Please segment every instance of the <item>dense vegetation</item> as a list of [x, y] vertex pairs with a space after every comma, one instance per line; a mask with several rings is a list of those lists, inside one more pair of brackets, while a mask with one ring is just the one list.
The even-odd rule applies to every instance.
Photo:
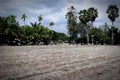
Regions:
[[111, 26], [107, 25], [107, 23], [101, 27], [98, 28], [93, 26], [93, 23], [98, 16], [98, 10], [93, 7], [91, 7], [87, 9], [81, 10], [78, 12], [77, 12], [75, 7], [73, 6], [72, 5], [69, 9], [68, 7], [68, 11], [66, 15], [67, 23], [67, 27], [69, 34], [69, 43], [72, 44], [76, 43], [87, 44], [91, 44], [89, 43], [94, 44], [120, 44], [120, 32], [119, 28], [115, 27], [114, 25], [115, 19], [119, 17], [119, 10], [116, 5], [110, 5], [106, 11], [107, 15], [108, 13], [108, 18], [111, 20], [112, 24]]
[[[48, 28], [41, 24], [42, 18], [41, 14], [38, 18], [39, 23], [35, 22], [35, 23], [30, 22], [31, 26], [27, 25], [25, 25], [25, 21], [27, 17], [26, 14], [23, 14], [21, 18], [21, 20], [22, 18], [24, 22], [24, 26], [20, 26], [19, 24], [16, 20], [17, 17], [13, 15], [11, 15], [7, 17], [0, 17], [0, 44], [3, 45], [1, 44], [16, 45], [29, 45], [27, 44], [36, 45], [40, 44], [43, 45], [54, 44], [62, 42], [65, 42], [67, 40], [67, 36], [63, 33], [59, 33]], [[52, 22], [50, 22], [49, 26], [51, 27], [55, 24]]]
[[[30, 18], [25, 14], [23, 14], [21, 18], [22, 20], [23, 18], [24, 26], [20, 26], [18, 21], [17, 23], [16, 19], [17, 17], [13, 15], [11, 15], [7, 17], [0, 17], [0, 45], [6, 44], [11, 45], [39, 45], [39, 44], [43, 45], [54, 44], [59, 43], [68, 42], [71, 44], [79, 44], [77, 43], [86, 44], [120, 44], [120, 29], [115, 26], [114, 25], [115, 19], [119, 17], [119, 10], [116, 5], [110, 5], [106, 11], [106, 12], [108, 15], [108, 19], [110, 19], [112, 23], [112, 25], [110, 26], [106, 23], [100, 27], [99, 28], [95, 27], [94, 27], [93, 23], [98, 16], [98, 11], [96, 8], [92, 7], [91, 7], [87, 9], [81, 10], [78, 12], [77, 13], [76, 8], [73, 7], [75, 6], [70, 6], [72, 7], [68, 8], [68, 12], [66, 13], [67, 25], [68, 32], [69, 37], [63, 33], [59, 33], [53, 30], [52, 31], [52, 26], [56, 25], [53, 23], [55, 22], [50, 22], [48, 27], [45, 27], [45, 26], [41, 24], [42, 18], [43, 20], [42, 15], [38, 16], [38, 23], [36, 22], [34, 23], [30, 22], [31, 26], [30, 25], [26, 25], [26, 18]], [[48, 28], [49, 26], [50, 28], [50, 29]]]

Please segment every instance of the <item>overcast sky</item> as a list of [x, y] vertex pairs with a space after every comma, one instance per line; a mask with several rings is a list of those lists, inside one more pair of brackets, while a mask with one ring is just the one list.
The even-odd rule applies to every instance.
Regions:
[[[118, 5], [116, 6], [120, 9], [120, 0], [0, 0], [0, 16], [4, 16], [13, 15], [17, 16], [17, 20], [19, 21], [20, 25], [23, 25], [23, 20], [21, 20], [21, 17], [24, 12], [28, 17], [26, 20], [26, 24], [30, 25], [30, 22], [34, 22], [38, 21], [38, 16], [41, 15], [43, 16], [42, 24], [46, 26], [48, 26], [51, 21], [52, 21], [56, 24], [53, 26], [53, 30], [60, 32], [68, 33], [66, 28], [67, 24], [65, 17], [66, 12], [67, 14], [67, 10], [70, 6], [74, 6], [78, 12], [83, 9], [88, 9], [90, 7], [94, 7], [98, 9], [99, 14], [98, 15], [98, 19], [97, 17], [95, 23], [94, 21], [94, 26], [98, 27], [105, 24], [106, 22], [110, 25], [111, 25], [110, 21], [107, 16], [106, 11], [108, 6], [112, 4], [113, 5]], [[116, 19], [115, 24], [116, 26], [120, 27], [119, 21], [120, 23], [120, 17]], [[120, 14], [120, 10], [119, 11], [119, 16]]]

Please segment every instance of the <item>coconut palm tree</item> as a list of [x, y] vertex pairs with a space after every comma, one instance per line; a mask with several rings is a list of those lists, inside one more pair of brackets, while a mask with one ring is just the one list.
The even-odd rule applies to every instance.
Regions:
[[10, 42], [12, 44], [15, 39], [18, 38], [19, 38], [19, 33], [18, 29], [19, 31], [19, 26], [16, 24], [9, 24], [9, 26], [5, 29], [4, 33], [6, 37], [6, 40]]
[[40, 15], [39, 17], [38, 15], [38, 20], [41, 25], [42, 18], [43, 20], [42, 15]]
[[[114, 23], [115, 19], [119, 17], [119, 8], [115, 5], [111, 5], [109, 6], [108, 7], [108, 8], [106, 12], [108, 15], [109, 20], [110, 19], [112, 23], [112, 27], [114, 27]], [[114, 34], [112, 29], [112, 34], [111, 38], [112, 42], [111, 40], [112, 44], [114, 44]]]
[[25, 22], [26, 18], [28, 18], [25, 13], [24, 13], [21, 18], [22, 20], [23, 18], [24, 24], [25, 26]]
[[8, 21], [6, 17], [0, 17], [0, 43], [5, 43], [6, 41], [6, 37], [4, 36], [6, 36], [4, 32], [5, 32], [5, 31], [8, 27]]
[[52, 41], [52, 39], [54, 35], [53, 36], [52, 26], [56, 25], [53, 23], [55, 22], [50, 22], [49, 25], [51, 28], [51, 30], [49, 32], [50, 36], [49, 34], [50, 40], [51, 43]]
[[7, 17], [7, 20], [9, 24], [14, 23], [16, 23], [16, 19], [17, 17], [13, 15], [11, 15]]
[[35, 23], [30, 22], [31, 26], [35, 28], [40, 26], [40, 23], [35, 22]]
[[3, 35], [5, 29], [8, 27], [8, 19], [5, 17], [0, 17], [0, 31]]
[[50, 22], [49, 25], [51, 28], [52, 30], [52, 26], [56, 25], [53, 23], [55, 22]]

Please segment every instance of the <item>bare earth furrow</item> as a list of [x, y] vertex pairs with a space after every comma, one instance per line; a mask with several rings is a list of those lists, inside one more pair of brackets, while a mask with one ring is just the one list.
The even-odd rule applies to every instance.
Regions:
[[0, 80], [24, 80], [89, 80], [119, 80], [120, 78], [120, 74], [119, 76], [120, 70], [120, 47], [118, 46], [83, 46], [77, 45], [79, 46], [73, 45], [75, 46], [63, 45], [55, 45], [53, 46], [1, 46], [0, 49]]

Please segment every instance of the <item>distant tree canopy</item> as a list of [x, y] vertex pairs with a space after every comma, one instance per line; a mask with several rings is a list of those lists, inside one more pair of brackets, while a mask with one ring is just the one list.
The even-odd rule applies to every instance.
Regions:
[[68, 8], [68, 11], [66, 15], [67, 23], [67, 27], [69, 35], [70, 35], [69, 41], [70, 45], [72, 43], [73, 45], [76, 40], [77, 34], [78, 33], [77, 30], [77, 17], [76, 8], [75, 10], [74, 6], [70, 6], [72, 7]]
[[28, 18], [26, 14], [24, 13], [21, 18], [22, 20], [23, 18], [24, 24], [25, 26], [25, 22], [26, 18]]
[[[77, 43], [86, 44], [120, 44], [120, 29], [115, 26], [114, 25], [115, 19], [119, 17], [119, 8], [115, 5], [110, 5], [106, 11], [107, 15], [108, 13], [108, 18], [112, 23], [112, 25], [110, 26], [105, 23], [106, 24], [100, 27], [95, 27], [93, 24], [93, 23], [96, 19], [98, 16], [98, 11], [96, 8], [92, 7], [91, 7], [87, 9], [79, 10], [81, 11], [77, 12], [75, 7], [73, 6], [72, 5], [69, 9], [68, 7], [68, 11], [65, 16], [67, 20], [68, 37], [66, 34], [57, 32], [53, 30], [52, 31], [52, 26], [56, 25], [55, 24], [54, 22], [50, 22], [48, 27], [45, 26], [41, 23], [43, 19], [42, 15], [39, 15], [38, 18], [38, 22], [30, 22], [30, 25], [26, 25], [25, 21], [26, 21], [27, 18], [30, 18], [24, 13], [21, 17], [22, 21], [23, 19], [24, 25], [22, 26], [20, 26], [18, 21], [16, 20], [17, 18], [18, 17], [14, 15], [10, 15], [6, 17], [2, 16], [0, 18], [0, 45], [6, 44], [11, 45], [39, 45], [39, 44], [43, 45], [54, 44], [58, 43], [69, 42], [69, 44], [79, 44]], [[48, 28], [50, 27], [51, 29]]]
[[[112, 23], [112, 27], [114, 27], [114, 23], [115, 19], [119, 17], [119, 10], [117, 6], [115, 5], [112, 5], [108, 6], [108, 8], [106, 12], [108, 15], [109, 20], [110, 19]], [[111, 43], [114, 44], [114, 35], [113, 28], [111, 28], [112, 30], [111, 39]]]
[[[66, 14], [67, 23], [68, 25], [67, 26], [70, 37], [70, 43], [73, 42], [74, 42], [78, 39], [75, 38], [77, 38], [79, 33], [80, 33], [81, 30], [84, 30], [85, 34], [86, 32], [87, 40], [87, 44], [89, 44], [89, 38], [90, 28], [91, 26], [87, 24], [87, 23], [91, 21], [93, 26], [93, 23], [98, 16], [98, 14], [97, 9], [96, 9], [92, 7], [87, 10], [88, 9], [80, 10], [81, 11], [77, 14], [75, 7], [74, 9], [74, 6], [70, 6], [72, 7], [68, 8], [68, 12]], [[77, 19], [78, 17], [80, 21], [80, 25], [77, 21]], [[81, 28], [85, 28], [84, 29], [80, 29], [81, 25], [83, 27]]]
[[79, 42], [86, 44], [90, 44], [89, 43], [93, 44], [97, 43], [106, 44], [120, 44], [119, 40], [120, 36], [119, 37], [120, 33], [120, 30], [117, 28], [115, 28], [114, 23], [115, 19], [119, 17], [119, 10], [116, 5], [109, 5], [107, 11], [108, 17], [111, 21], [112, 23], [112, 27], [109, 27], [109, 26], [105, 24], [105, 30], [101, 29], [102, 28], [97, 28], [93, 26], [93, 23], [98, 16], [98, 10], [93, 7], [91, 7], [87, 9], [80, 10], [79, 13], [77, 12], [75, 7], [73, 6], [72, 5], [69, 9], [68, 7], [68, 12], [66, 13], [67, 25], [68, 32], [70, 37], [69, 36], [70, 43], [74, 41], [74, 42], [78, 43]]
[[[59, 43], [59, 41], [65, 42], [67, 40], [67, 36], [63, 33], [61, 33], [51, 30], [43, 25], [41, 24], [42, 18], [41, 14], [38, 18], [39, 23], [36, 22], [32, 23], [34, 22], [30, 22], [31, 26], [27, 25], [24, 24], [24, 26], [20, 26], [16, 20], [17, 17], [13, 15], [11, 15], [7, 17], [0, 17], [0, 45], [4, 44], [13, 45], [36, 45], [41, 44], [46, 45], [50, 44], [51, 39], [52, 40], [54, 44]], [[24, 22], [27, 17], [27, 15], [24, 14], [23, 13], [22, 18]], [[51, 21], [50, 26], [52, 26], [55, 24], [52, 22]]]
[[53, 23], [55, 22], [50, 22], [49, 25], [52, 30], [52, 26], [56, 25]]

